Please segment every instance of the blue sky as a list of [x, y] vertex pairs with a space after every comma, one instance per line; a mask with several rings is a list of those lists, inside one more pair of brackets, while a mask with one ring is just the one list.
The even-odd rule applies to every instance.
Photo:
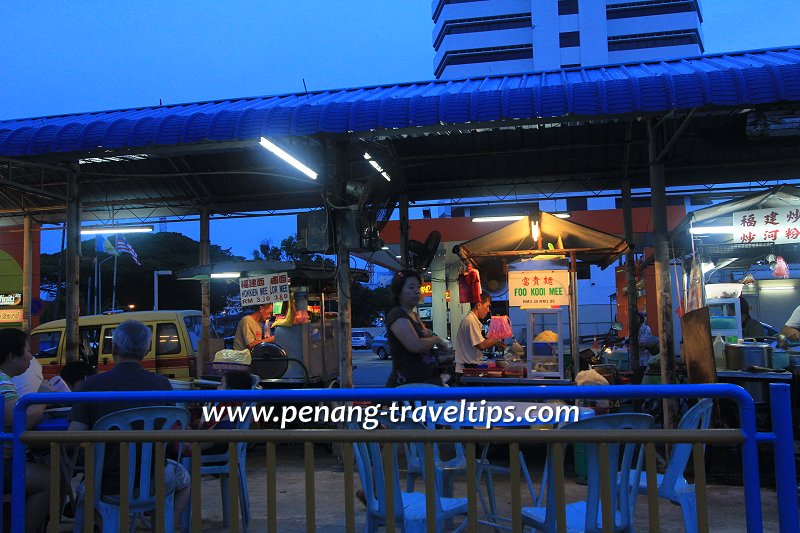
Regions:
[[[303, 91], [303, 78], [309, 90], [328, 89], [432, 79], [431, 2], [427, 0], [228, 0], [224, 2], [195, 0], [85, 0], [74, 2], [35, 0], [4, 0], [0, 5], [3, 35], [0, 45], [0, 119], [28, 117], [176, 103]], [[800, 3], [795, 0], [703, 0], [705, 50], [710, 53], [800, 44]], [[217, 221], [211, 227], [212, 241], [245, 256], [267, 237], [276, 243], [295, 229], [293, 217]], [[60, 245], [60, 232], [50, 231], [43, 236], [43, 251], [52, 252]], [[197, 223], [170, 224], [169, 229], [197, 238]]]

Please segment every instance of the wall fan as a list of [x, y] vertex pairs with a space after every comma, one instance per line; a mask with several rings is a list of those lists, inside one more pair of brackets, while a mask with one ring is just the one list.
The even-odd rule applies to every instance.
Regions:
[[423, 272], [428, 270], [437, 251], [441, 240], [441, 234], [437, 231], [432, 231], [428, 236], [424, 243], [416, 240], [409, 240], [408, 246], [409, 262], [410, 268], [419, 272]]

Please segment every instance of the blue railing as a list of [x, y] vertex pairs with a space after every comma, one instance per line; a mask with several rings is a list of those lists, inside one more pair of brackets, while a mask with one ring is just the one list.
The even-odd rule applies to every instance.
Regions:
[[738, 404], [742, 432], [745, 440], [742, 446], [742, 463], [747, 531], [762, 532], [762, 522], [758, 454], [758, 443], [773, 444], [780, 531], [785, 532], [798, 532], [797, 480], [796, 476], [789, 385], [771, 383], [772, 432], [760, 433], [756, 430], [755, 404], [751, 396], [739, 386], [728, 384], [702, 385], [645, 385], [599, 386], [449, 388], [256, 390], [181, 391], [66, 393], [30, 394], [21, 398], [14, 409], [12, 434], [3, 433], [0, 439], [13, 442], [12, 481], [12, 533], [24, 533], [25, 487], [25, 446], [20, 437], [25, 431], [25, 414], [27, 407], [36, 404], [120, 403], [187, 402], [242, 402], [246, 401], [307, 403], [341, 401], [401, 401], [411, 397], [422, 400], [539, 400], [681, 398], [728, 398]]

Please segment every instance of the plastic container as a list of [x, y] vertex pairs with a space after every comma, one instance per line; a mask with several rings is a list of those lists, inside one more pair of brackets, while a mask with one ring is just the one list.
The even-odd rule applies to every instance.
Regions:
[[705, 285], [706, 299], [740, 298], [744, 284], [738, 283], [717, 283], [715, 284], [709, 284]]

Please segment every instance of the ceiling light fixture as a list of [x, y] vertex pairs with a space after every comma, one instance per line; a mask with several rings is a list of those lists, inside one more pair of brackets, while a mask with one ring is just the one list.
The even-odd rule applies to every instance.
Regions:
[[561, 212], [563, 213], [553, 213], [553, 216], [563, 219], [567, 219], [570, 218], [570, 214], [565, 212]]
[[80, 232], [83, 235], [121, 234], [130, 233], [146, 233], [153, 232], [154, 230], [153, 226], [87, 226], [89, 227], [82, 228]]
[[760, 287], [758, 288], [762, 291], [782, 291], [795, 290], [795, 286], [787, 285], [783, 285], [779, 286], [769, 286]]
[[365, 152], [363, 155], [364, 159], [368, 161], [370, 165], [386, 179], [386, 181], [391, 181], [391, 178], [388, 173], [384, 171], [384, 170], [372, 157], [369, 153]]
[[318, 175], [317, 173], [284, 150], [265, 138], [261, 136], [260, 145], [274, 154], [310, 178], [316, 180]]
[[485, 216], [483, 217], [478, 217], [472, 218], [472, 222], [480, 223], [487, 222], [517, 221], [526, 217], [522, 216]]
[[709, 226], [705, 227], [694, 227], [690, 228], [690, 234], [701, 234], [705, 235], [718, 234], [734, 234], [735, 228], [731, 226]]

